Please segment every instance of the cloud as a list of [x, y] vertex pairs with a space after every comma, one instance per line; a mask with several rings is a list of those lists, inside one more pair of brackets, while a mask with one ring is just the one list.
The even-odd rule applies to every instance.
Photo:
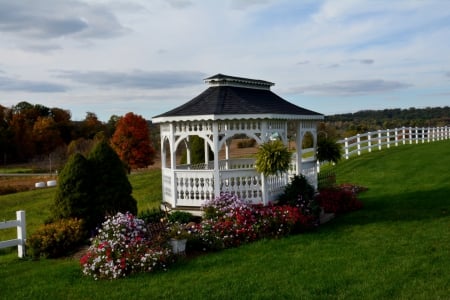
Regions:
[[36, 81], [30, 81], [10, 78], [5, 76], [0, 76], [0, 91], [9, 91], [7, 92], [14, 91], [30, 92], [41, 93], [50, 93], [65, 92], [68, 90], [65, 86], [48, 82]]
[[338, 81], [327, 83], [315, 85], [305, 86], [305, 87], [296, 89], [297, 91], [302, 92], [317, 92], [322, 94], [333, 95], [354, 95], [369, 94], [387, 92], [407, 88], [411, 86], [410, 84], [394, 81], [388, 81], [377, 79], [371, 80], [356, 80]]
[[191, 1], [187, 0], [167, 0], [167, 1], [172, 7], [176, 8], [181, 9], [192, 6], [194, 4]]
[[445, 73], [446, 78], [447, 77], [450, 77], [450, 71], [449, 71]]
[[108, 38], [123, 34], [126, 30], [119, 22], [113, 13], [109, 11], [107, 6], [93, 5], [89, 5], [79, 1], [74, 0], [70, 1], [56, 1], [46, 0], [38, 1], [28, 0], [14, 1], [0, 0], [0, 31], [23, 38], [28, 38], [41, 39], [67, 37], [67, 36], [87, 38]]
[[76, 71], [57, 71], [59, 73], [58, 77], [69, 79], [76, 82], [106, 88], [118, 88], [141, 89], [155, 89], [176, 88], [199, 84], [204, 77], [208, 76], [204, 73], [193, 71], [174, 71], [152, 72], [137, 70], [130, 72], [117, 72], [95, 71], [88, 71], [84, 72]]
[[358, 61], [362, 64], [373, 64], [374, 62], [374, 60], [372, 59], [362, 59]]

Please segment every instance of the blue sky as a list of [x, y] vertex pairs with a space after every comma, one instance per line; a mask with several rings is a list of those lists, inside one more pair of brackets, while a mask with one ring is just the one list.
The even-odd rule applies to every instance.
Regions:
[[186, 102], [206, 89], [203, 79], [218, 73], [265, 80], [276, 83], [271, 90], [292, 103], [328, 115], [371, 109], [448, 106], [450, 101], [450, 1], [438, 0], [417, 1], [411, 0], [332, 1], [234, 0], [211, 1], [167, 0], [85, 0], [22, 0], [18, 1], [0, 0], [0, 104], [9, 107], [22, 101], [71, 110], [73, 120], [83, 120], [87, 112], [93, 112], [105, 122], [113, 115], [123, 115], [131, 111], [149, 119]]

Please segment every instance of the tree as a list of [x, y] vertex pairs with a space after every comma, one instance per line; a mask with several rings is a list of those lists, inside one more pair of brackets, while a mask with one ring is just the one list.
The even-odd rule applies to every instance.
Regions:
[[146, 167], [154, 163], [155, 151], [151, 144], [149, 127], [146, 120], [140, 116], [129, 112], [117, 122], [116, 129], [111, 139], [111, 143], [113, 148], [117, 153], [122, 161], [130, 168], [133, 169]]
[[94, 229], [98, 222], [98, 215], [103, 215], [96, 209], [95, 202], [95, 198], [92, 171], [89, 162], [81, 153], [76, 153], [70, 156], [66, 164], [59, 174], [58, 185], [52, 209], [54, 219], [77, 218], [83, 219], [85, 222], [86, 229]]
[[102, 217], [107, 214], [114, 215], [118, 212], [126, 213], [127, 211], [133, 214], [137, 214], [137, 202], [132, 196], [132, 187], [128, 179], [124, 165], [114, 150], [110, 147], [106, 141], [100, 141], [92, 150], [88, 156], [88, 160], [91, 164], [92, 170], [94, 187], [95, 202], [99, 210], [104, 213]]
[[103, 131], [105, 130], [104, 126], [100, 120], [98, 120], [97, 116], [95, 113], [91, 112], [87, 112], [85, 118], [82, 122], [80, 128], [80, 137], [83, 137], [87, 139], [92, 139], [98, 132]]
[[33, 126], [32, 133], [33, 140], [35, 144], [37, 154], [49, 154], [55, 149], [59, 146], [63, 145], [63, 141], [60, 135], [60, 133], [56, 125], [56, 123], [52, 117], [38, 117]]

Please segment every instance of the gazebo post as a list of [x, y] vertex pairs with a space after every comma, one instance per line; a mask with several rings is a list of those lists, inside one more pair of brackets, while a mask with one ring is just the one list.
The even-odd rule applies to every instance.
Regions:
[[187, 136], [186, 139], [185, 143], [186, 147], [186, 162], [190, 167], [191, 163], [191, 154], [190, 143], [190, 139], [189, 137], [191, 136]]
[[221, 196], [220, 195], [220, 180], [219, 159], [219, 139], [218, 128], [218, 124], [217, 122], [213, 122], [213, 144], [214, 150], [213, 148], [214, 158], [214, 193], [215, 197]]
[[171, 204], [174, 208], [176, 205], [178, 196], [176, 192], [176, 180], [175, 176], [176, 176], [175, 172], [176, 166], [176, 153], [175, 142], [174, 125], [172, 122], [170, 125], [169, 149], [170, 157], [170, 167], [172, 175], [171, 178], [171, 188], [170, 186], [172, 193], [172, 202]]
[[302, 122], [298, 122], [296, 128], [297, 129], [296, 134], [296, 172], [298, 176], [301, 172], [302, 153], [303, 133], [301, 129], [302, 124], [300, 123]]

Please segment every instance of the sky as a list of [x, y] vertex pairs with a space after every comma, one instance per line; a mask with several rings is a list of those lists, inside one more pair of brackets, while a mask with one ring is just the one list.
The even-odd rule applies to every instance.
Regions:
[[275, 83], [271, 90], [283, 98], [299, 106], [327, 115], [341, 114], [371, 109], [442, 107], [450, 105], [450, 1], [442, 0], [354, 0], [303, 0], [223, 0], [219, 1], [171, 0], [0, 0], [0, 104], [9, 108], [22, 101], [70, 110], [73, 120], [83, 120], [88, 112], [93, 112], [105, 123], [113, 115], [121, 116], [131, 112], [149, 119], [185, 103], [207, 89], [204, 79], [219, 73], [234, 76], [265, 80]]

